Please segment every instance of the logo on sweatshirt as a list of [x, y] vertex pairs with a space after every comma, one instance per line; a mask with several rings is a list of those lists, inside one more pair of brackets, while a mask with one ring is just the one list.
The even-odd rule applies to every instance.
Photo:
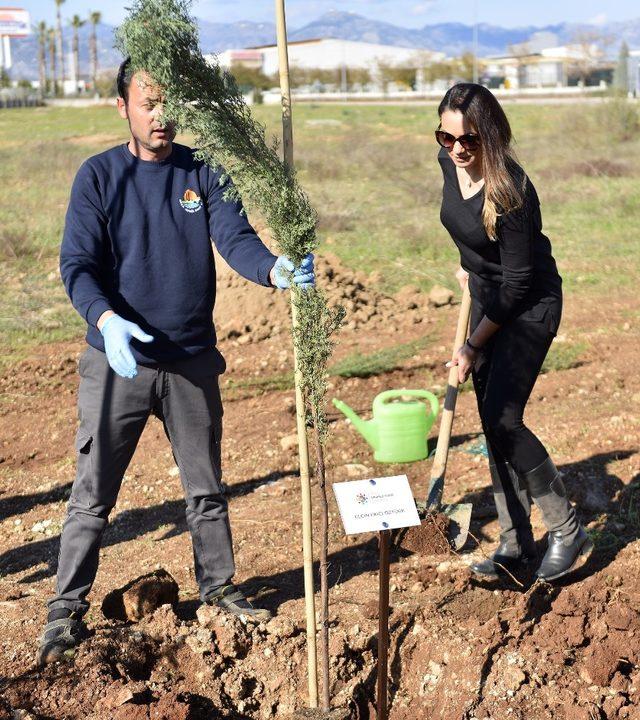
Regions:
[[184, 194], [182, 199], [179, 200], [180, 204], [185, 211], [189, 213], [197, 213], [202, 207], [202, 201], [199, 195], [191, 189], [187, 189]]

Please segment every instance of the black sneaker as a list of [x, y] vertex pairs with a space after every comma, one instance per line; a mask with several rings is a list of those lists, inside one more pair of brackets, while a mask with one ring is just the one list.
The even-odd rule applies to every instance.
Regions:
[[268, 610], [254, 607], [239, 588], [233, 584], [229, 584], [216, 588], [207, 597], [205, 602], [209, 605], [220, 607], [222, 609], [238, 616], [242, 616], [257, 622], [266, 622], [273, 617], [272, 613]]
[[38, 666], [43, 666], [49, 663], [72, 658], [76, 647], [88, 635], [86, 626], [78, 614], [65, 608], [49, 610], [47, 622], [39, 642], [37, 660]]

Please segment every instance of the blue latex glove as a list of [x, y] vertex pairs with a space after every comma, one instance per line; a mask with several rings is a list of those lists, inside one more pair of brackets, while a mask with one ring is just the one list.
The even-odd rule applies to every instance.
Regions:
[[295, 268], [292, 262], [285, 256], [278, 256], [272, 272], [276, 287], [283, 289], [290, 288], [289, 275], [293, 271], [293, 282], [303, 289], [307, 289], [311, 287], [315, 286], [314, 261], [314, 255], [309, 253], [302, 261], [299, 267]]
[[134, 338], [147, 344], [154, 340], [153, 336], [146, 333], [136, 324], [128, 321], [115, 313], [107, 318], [100, 331], [104, 339], [106, 355], [110, 366], [120, 377], [132, 378], [137, 375], [136, 361], [130, 349], [130, 340]]

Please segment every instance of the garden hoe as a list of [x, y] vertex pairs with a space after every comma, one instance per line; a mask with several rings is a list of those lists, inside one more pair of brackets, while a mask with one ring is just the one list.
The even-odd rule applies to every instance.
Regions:
[[[448, 384], [441, 418], [438, 438], [425, 507], [426, 515], [441, 513], [449, 519], [448, 538], [454, 548], [458, 551], [465, 544], [468, 534], [472, 510], [472, 505], [469, 503], [442, 505], [442, 500], [452, 427], [458, 392], [458, 366], [452, 366], [449, 373]], [[471, 298], [467, 284], [464, 290], [461, 304], [452, 356], [465, 342], [467, 335], [471, 304]]]

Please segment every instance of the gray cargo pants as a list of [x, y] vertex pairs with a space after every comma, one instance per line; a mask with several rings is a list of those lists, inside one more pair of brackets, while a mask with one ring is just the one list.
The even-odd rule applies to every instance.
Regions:
[[186, 498], [186, 517], [193, 544], [196, 577], [203, 601], [213, 587], [229, 583], [235, 572], [230, 525], [221, 474], [222, 406], [218, 382], [221, 355], [214, 349], [188, 359], [153, 367], [138, 365], [138, 375], [133, 379], [123, 379], [110, 369], [105, 354], [90, 346], [81, 357], [79, 365], [80, 381], [78, 403], [80, 423], [76, 436], [77, 470], [62, 532], [57, 574], [56, 596], [48, 602], [49, 608], [67, 608], [83, 614], [90, 607], [86, 599], [96, 577], [101, 539], [116, 501], [123, 477], [150, 414], [155, 414], [162, 420], [178, 466]]

